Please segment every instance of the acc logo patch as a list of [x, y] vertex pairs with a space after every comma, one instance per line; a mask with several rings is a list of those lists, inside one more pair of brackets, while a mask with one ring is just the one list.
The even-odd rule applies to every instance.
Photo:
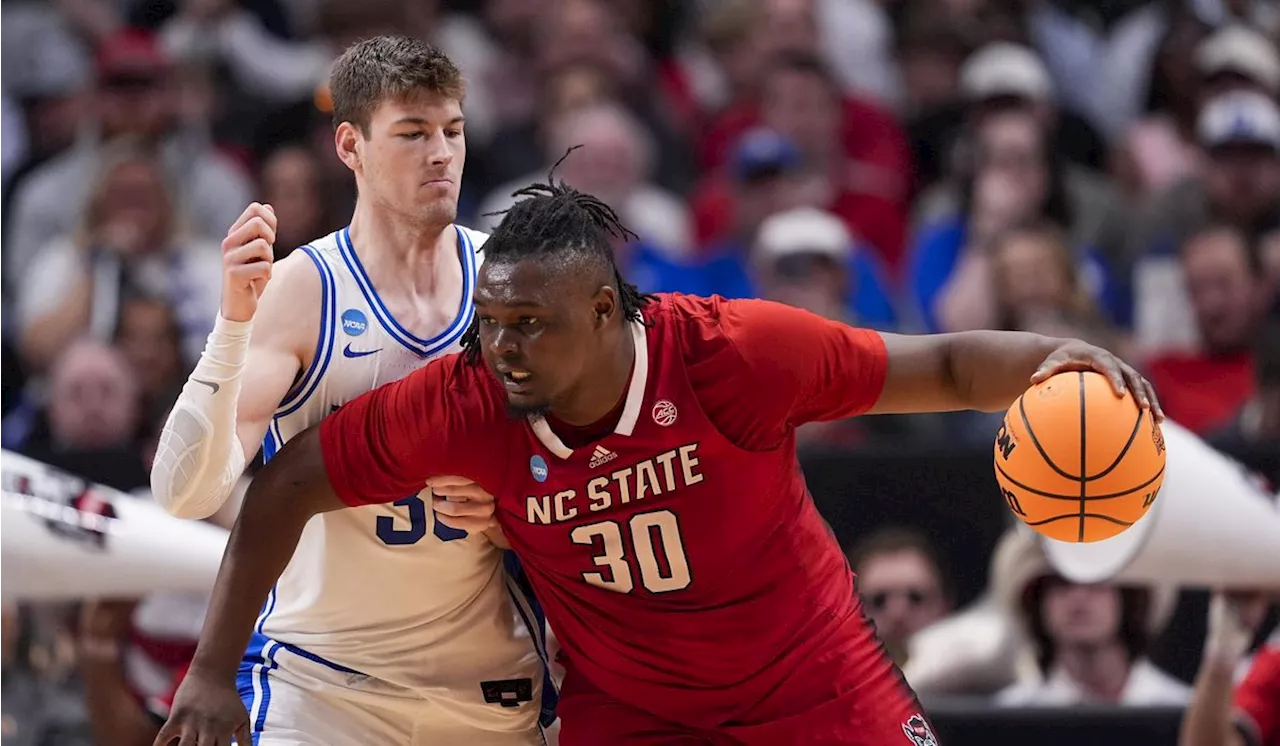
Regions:
[[938, 742], [929, 725], [920, 714], [915, 714], [902, 724], [903, 731], [914, 746], [938, 746]]

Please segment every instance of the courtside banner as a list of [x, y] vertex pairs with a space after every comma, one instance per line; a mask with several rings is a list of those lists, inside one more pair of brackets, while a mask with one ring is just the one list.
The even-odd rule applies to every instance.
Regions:
[[212, 588], [229, 532], [205, 522], [174, 518], [146, 497], [134, 497], [86, 480], [9, 451], [0, 452], [0, 595], [4, 602], [135, 597], [154, 592], [207, 592]]

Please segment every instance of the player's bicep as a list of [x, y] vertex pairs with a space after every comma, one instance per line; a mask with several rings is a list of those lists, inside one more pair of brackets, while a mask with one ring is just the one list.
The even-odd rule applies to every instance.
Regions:
[[393, 502], [420, 491], [429, 477], [458, 473], [481, 483], [481, 477], [466, 467], [470, 453], [483, 448], [463, 425], [468, 421], [464, 396], [451, 390], [454, 384], [449, 375], [452, 357], [433, 362], [402, 379], [385, 385], [351, 401], [320, 423], [324, 464], [337, 494], [350, 505]]
[[[252, 459], [262, 442], [275, 412], [297, 381], [303, 362], [314, 356], [321, 318], [322, 287], [318, 270], [306, 252], [298, 251], [274, 265], [272, 278], [259, 301], [237, 406], [237, 435], [245, 454], [245, 461]], [[301, 309], [314, 309], [304, 313]]]
[[257, 346], [250, 349], [245, 368], [245, 376], [237, 406], [236, 429], [238, 439], [244, 452], [246, 463], [253, 458], [261, 444], [277, 408], [290, 389], [300, 369], [300, 362], [294, 354], [288, 351], [262, 346]]

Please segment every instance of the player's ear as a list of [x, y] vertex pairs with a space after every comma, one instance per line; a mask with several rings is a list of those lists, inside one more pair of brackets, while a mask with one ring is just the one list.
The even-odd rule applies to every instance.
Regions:
[[351, 123], [343, 121], [335, 130], [335, 150], [340, 160], [351, 170], [358, 173], [362, 170], [362, 157], [359, 149], [363, 136], [357, 127]]
[[594, 324], [597, 329], [602, 328], [619, 310], [617, 293], [612, 287], [605, 285], [599, 288], [593, 297]]

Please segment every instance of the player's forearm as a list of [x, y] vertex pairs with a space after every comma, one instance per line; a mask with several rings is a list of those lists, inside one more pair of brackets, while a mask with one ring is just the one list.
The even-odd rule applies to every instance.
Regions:
[[1030, 378], [1051, 354], [1070, 341], [1024, 332], [971, 331], [948, 335], [944, 379], [963, 408], [992, 412], [1006, 410], [1030, 385]]
[[1185, 712], [1180, 732], [1179, 746], [1227, 746], [1240, 743], [1240, 737], [1231, 720], [1233, 688], [1232, 665], [1224, 661], [1206, 660], [1197, 677], [1192, 699]]
[[152, 493], [157, 502], [173, 515], [183, 518], [204, 519], [215, 513], [231, 493], [245, 466], [245, 450], [237, 435], [237, 413], [244, 370], [248, 356], [251, 322], [230, 322], [219, 317], [199, 361], [184, 386], [161, 432], [151, 474]]
[[192, 666], [217, 676], [234, 677], [260, 609], [294, 553], [305, 525], [317, 513], [344, 507], [329, 486], [320, 452], [317, 431], [313, 428], [292, 439], [259, 473], [249, 487], [223, 557]]
[[134, 697], [129, 693], [118, 656], [114, 651], [108, 656], [92, 651], [81, 651], [81, 671], [85, 686], [85, 699], [95, 743], [140, 746], [151, 743], [156, 731]]

